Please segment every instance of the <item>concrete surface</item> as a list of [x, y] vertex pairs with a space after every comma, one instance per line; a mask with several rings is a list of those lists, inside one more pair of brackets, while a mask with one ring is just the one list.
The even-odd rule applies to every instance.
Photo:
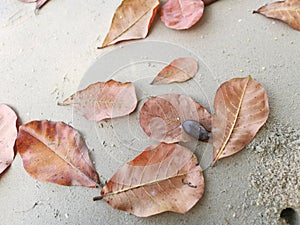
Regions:
[[[132, 42], [148, 49], [145, 53], [140, 49], [141, 63], [132, 64], [117, 57], [123, 47], [135, 63], [140, 52], [130, 50], [130, 42], [100, 50], [96, 49], [107, 33], [115, 9], [119, 5], [119, 1], [74, 0], [70, 1], [52, 0], [36, 16], [33, 12], [35, 4], [24, 4], [16, 0], [0, 0], [0, 72], [1, 76], [0, 89], [0, 102], [10, 104], [18, 113], [22, 123], [37, 119], [47, 119], [69, 123], [83, 133], [102, 181], [108, 179], [119, 166], [129, 160], [149, 142], [143, 134], [137, 131], [137, 113], [125, 118], [103, 123], [103, 129], [97, 124], [85, 121], [74, 114], [70, 108], [57, 106], [57, 103], [96, 78], [95, 72], [90, 78], [89, 68], [93, 65], [98, 65], [111, 51], [116, 60], [111, 60], [106, 66], [100, 65], [99, 80], [105, 80], [110, 77], [118, 77], [122, 79], [134, 79], [135, 83], [142, 85], [173, 55], [194, 54], [199, 60], [202, 69], [191, 84], [196, 86], [177, 86], [152, 89], [145, 94], [138, 89], [140, 99], [153, 93], [182, 91], [201, 102], [212, 111], [212, 102], [217, 86], [230, 78], [251, 75], [265, 87], [268, 93], [271, 112], [267, 127], [263, 128], [253, 143], [242, 152], [230, 158], [220, 161], [216, 168], [205, 170], [206, 188], [205, 195], [191, 211], [184, 215], [169, 213], [142, 219], [111, 208], [104, 202], [93, 202], [92, 197], [99, 195], [99, 189], [91, 189], [80, 187], [66, 187], [36, 181], [27, 174], [18, 155], [10, 168], [0, 178], [0, 225], [21, 224], [32, 225], [51, 224], [278, 224], [283, 222], [278, 219], [282, 209], [288, 207], [299, 209], [299, 153], [299, 142], [295, 141], [299, 135], [299, 110], [300, 33], [278, 21], [267, 19], [259, 15], [253, 15], [251, 11], [270, 1], [248, 0], [221, 0], [206, 8], [204, 17], [195, 27], [186, 31], [176, 31], [166, 28], [159, 19], [155, 20], [150, 33], [146, 40]], [[287, 171], [292, 170], [296, 180], [293, 188], [281, 189], [287, 199], [296, 199], [291, 205], [279, 204], [282, 199], [272, 201], [276, 210], [270, 211], [268, 202], [265, 198], [273, 199], [271, 194], [274, 183], [270, 182], [263, 186], [251, 183], [271, 168], [273, 157], [266, 161], [258, 150], [260, 145], [265, 149], [272, 145], [275, 149], [284, 146], [289, 146], [291, 165], [284, 160], [279, 162], [285, 172], [282, 176], [288, 179], [290, 175]], [[149, 46], [152, 42], [154, 47], [162, 41], [166, 42], [166, 46], [176, 45], [170, 54], [160, 59], [155, 59], [168, 50], [155, 47], [151, 53]], [[199, 158], [211, 148], [206, 145], [193, 143], [193, 149]], [[273, 137], [281, 137], [279, 143], [265, 140], [273, 140]], [[112, 68], [112, 74], [108, 74], [107, 68]], [[279, 151], [270, 151], [270, 155], [275, 154]], [[125, 143], [132, 136], [133, 141]]]

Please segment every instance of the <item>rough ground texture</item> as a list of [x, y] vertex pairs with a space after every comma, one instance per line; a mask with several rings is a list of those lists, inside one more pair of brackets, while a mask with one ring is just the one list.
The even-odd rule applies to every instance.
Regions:
[[[253, 171], [250, 172], [249, 179], [251, 186], [251, 190], [249, 190], [253, 199], [250, 203], [259, 206], [263, 206], [264, 208], [260, 213], [261, 217], [265, 218], [263, 224], [280, 224], [287, 221], [279, 217], [283, 209], [290, 208], [295, 210], [295, 215], [299, 215], [300, 209], [300, 131], [279, 123], [273, 123], [266, 126], [264, 130], [265, 135], [258, 138], [247, 147], [248, 150], [254, 154], [258, 155]], [[298, 217], [298, 224], [300, 221]], [[295, 222], [292, 224], [296, 224], [296, 218]]]
[[[200, 225], [241, 225], [280, 224], [279, 215], [284, 207], [299, 207], [299, 131], [300, 99], [299, 95], [300, 47], [299, 33], [283, 23], [252, 14], [253, 10], [271, 1], [263, 0], [219, 0], [206, 8], [204, 14], [199, 23], [189, 30], [181, 32], [168, 29], [156, 18], [146, 41], [162, 41], [180, 46], [194, 53], [201, 61], [198, 74], [191, 81], [175, 86], [157, 87], [156, 93], [175, 93], [188, 94], [212, 111], [213, 99], [217, 87], [223, 82], [234, 77], [244, 77], [250, 74], [265, 87], [269, 97], [270, 115], [267, 126], [262, 129], [251, 145], [232, 157], [220, 160], [214, 168], [205, 170], [206, 189], [203, 198], [186, 214], [165, 213], [153, 217], [141, 219], [113, 209], [103, 202], [92, 202], [93, 197], [99, 195], [99, 189], [91, 189], [75, 187], [66, 187], [35, 181], [25, 172], [19, 154], [6, 173], [0, 176], [0, 224], [50, 225], [63, 224], [77, 225], [94, 224], [105, 224], [150, 225], [159, 224]], [[96, 0], [52, 0], [35, 16], [34, 11], [35, 4], [25, 4], [17, 0], [0, 0], [0, 102], [8, 104], [16, 109], [23, 123], [36, 119], [48, 119], [69, 123], [82, 133], [90, 150], [95, 166], [103, 181], [107, 179], [125, 162], [130, 160], [151, 143], [138, 127], [137, 114], [96, 125], [74, 115], [71, 108], [56, 106], [77, 90], [85, 73], [94, 63], [96, 58], [102, 59], [104, 54], [115, 50], [118, 54], [96, 73], [100, 82], [106, 80], [112, 75], [105, 72], [107, 68], [116, 67], [117, 75], [122, 72], [116, 66], [120, 59], [118, 49], [125, 49], [125, 43], [99, 50], [95, 47], [100, 45], [108, 31], [113, 14], [120, 1]], [[119, 75], [126, 82], [125, 75], [135, 76], [138, 85], [149, 84], [159, 70], [176, 57], [183, 57], [167, 48], [151, 48], [151, 42], [147, 49], [157, 56], [167, 55], [162, 64], [147, 62], [145, 68], [142, 64], [124, 67], [124, 74]], [[134, 55], [142, 61], [152, 56], [145, 54], [144, 48], [133, 52], [128, 51], [125, 58], [130, 59]], [[193, 149], [200, 161], [203, 151], [210, 152], [211, 147], [203, 142]], [[144, 39], [135, 43], [147, 43]]]

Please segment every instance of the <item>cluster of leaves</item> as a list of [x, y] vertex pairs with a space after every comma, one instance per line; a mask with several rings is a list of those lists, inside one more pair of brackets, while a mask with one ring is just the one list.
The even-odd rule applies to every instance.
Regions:
[[[122, 2], [115, 12], [110, 29], [103, 42], [101, 48], [114, 44], [121, 41], [127, 40], [144, 38], [146, 37], [159, 8], [160, 4], [162, 4], [160, 11], [160, 17], [162, 21], [167, 27], [178, 30], [188, 29], [197, 23], [203, 15], [205, 6], [216, 1], [217, 0], [166, 0], [163, 5], [159, 0], [123, 0]], [[287, 0], [283, 1], [278, 1], [261, 7], [257, 10], [253, 11], [253, 13], [259, 13], [265, 16], [283, 21], [296, 30], [300, 30], [300, 0]], [[36, 9], [37, 11], [49, 0], [20, 0], [24, 2], [37, 2]]]
[[[211, 115], [205, 108], [188, 96], [176, 94], [165, 94], [152, 97], [145, 102], [140, 110], [139, 121], [142, 128], [149, 137], [161, 143], [148, 147], [134, 159], [121, 167], [101, 189], [101, 195], [93, 200], [103, 200], [116, 209], [123, 210], [140, 217], [145, 217], [167, 211], [184, 213], [191, 209], [203, 195], [205, 186], [203, 172], [195, 154], [178, 143], [198, 140], [207, 141], [213, 144], [214, 157], [212, 161], [213, 165], [220, 159], [231, 155], [241, 150], [253, 139], [255, 135], [268, 118], [269, 110], [267, 95], [263, 87], [249, 76], [244, 78], [236, 78], [223, 83], [217, 91], [214, 102], [215, 115]], [[91, 187], [99, 187], [99, 177], [89, 157], [89, 151], [78, 131], [63, 122], [41, 121], [31, 121], [20, 126], [17, 134], [16, 122], [17, 117], [13, 110], [5, 105], [0, 105], [0, 112], [0, 145], [0, 172], [4, 171], [12, 162], [14, 155], [14, 144], [22, 159], [25, 170], [34, 178], [41, 181], [50, 182], [62, 185], [73, 185]], [[122, 83], [112, 80], [93, 84], [67, 98], [61, 105], [72, 105], [77, 112], [88, 120], [99, 121], [128, 115], [137, 108], [137, 99], [133, 83], [129, 82]], [[165, 84], [173, 82], [183, 82], [194, 76], [197, 71], [198, 66], [192, 58], [179, 58], [170, 63], [155, 77], [152, 83]]]

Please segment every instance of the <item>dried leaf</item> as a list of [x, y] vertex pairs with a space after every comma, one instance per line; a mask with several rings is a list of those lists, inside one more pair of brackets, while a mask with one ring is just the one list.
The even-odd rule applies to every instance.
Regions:
[[203, 1], [205, 5], [205, 6], [213, 3], [217, 1], [218, 0], [203, 0]]
[[192, 137], [185, 133], [182, 127], [182, 123], [187, 120], [193, 120], [198, 122], [204, 126], [206, 130], [211, 131], [211, 115], [206, 109], [196, 102], [190, 97], [178, 94], [165, 94], [159, 96], [153, 97], [144, 103], [141, 109], [140, 114], [140, 124], [145, 133], [150, 137], [155, 140], [162, 142], [169, 143], [173, 143], [181, 141], [186, 142], [194, 140]]
[[203, 14], [204, 10], [204, 5], [203, 1], [199, 0], [166, 0], [165, 4], [162, 7], [160, 13], [161, 19], [167, 27], [178, 30], [187, 29], [191, 27], [199, 21]]
[[49, 0], [19, 0], [26, 3], [30, 3], [37, 2], [36, 7], [36, 11], [42, 8]]
[[197, 61], [196, 61], [192, 58], [179, 58], [174, 60], [160, 72], [159, 73], [152, 82], [151, 84], [165, 84], [177, 82], [183, 82], [188, 80], [194, 77], [198, 70], [198, 66]]
[[284, 1], [280, 1], [276, 2], [263, 6], [257, 10], [252, 13], [258, 13], [270, 18], [272, 18], [280, 20], [284, 22], [293, 28], [300, 31], [300, 0], [288, 0]]
[[214, 148], [214, 164], [220, 159], [235, 154], [244, 148], [254, 137], [260, 128], [261, 128], [268, 118], [269, 110], [268, 100], [266, 92], [262, 86], [256, 81], [252, 80], [251, 76], [244, 78], [236, 78], [228, 81], [222, 84], [217, 91], [214, 102], [215, 115], [213, 115], [212, 122], [213, 150]]
[[99, 182], [98, 175], [93, 166], [90, 159], [88, 150], [79, 133], [70, 126], [67, 125], [62, 122], [38, 121], [33, 121], [20, 126], [19, 132], [16, 144], [17, 150], [21, 156], [24, 167], [29, 174], [36, 179], [41, 181], [52, 182], [57, 184], [70, 186], [71, 185], [92, 187], [96, 187]]
[[16, 126], [17, 116], [15, 112], [8, 106], [4, 104], [0, 104], [0, 174], [11, 164], [14, 158], [14, 149], [15, 141], [17, 137], [17, 130]]
[[123, 83], [112, 80], [105, 82], [100, 82], [93, 84], [89, 85], [86, 89], [80, 91], [74, 94], [65, 100], [62, 105], [72, 105], [77, 113], [84, 116], [86, 119], [91, 120], [99, 121], [101, 120], [119, 117], [127, 115], [134, 111], [136, 107], [137, 103], [137, 99], [134, 86], [131, 82], [127, 82]]
[[106, 37], [101, 47], [106, 47], [106, 46], [114, 44], [121, 41], [128, 40], [144, 38], [147, 36], [150, 27], [156, 14], [157, 10], [159, 6], [159, 0], [146, 0], [148, 1], [140, 0], [123, 0], [121, 4], [117, 9], [114, 15], [109, 32]]
[[102, 189], [100, 199], [102, 199], [114, 208], [121, 210], [126, 211], [139, 217], [146, 217], [167, 211], [171, 211], [179, 213], [184, 213], [191, 209], [198, 201], [202, 197], [204, 190], [204, 179], [203, 174], [196, 157], [191, 151], [177, 144], [169, 144], [161, 143], [160, 145], [148, 147], [139, 155], [133, 160], [124, 165], [119, 169]]

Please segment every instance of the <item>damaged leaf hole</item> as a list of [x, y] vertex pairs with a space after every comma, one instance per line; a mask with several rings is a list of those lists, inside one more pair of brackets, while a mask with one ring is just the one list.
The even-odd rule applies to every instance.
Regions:
[[296, 225], [300, 224], [300, 216], [296, 210], [292, 208], [286, 208], [282, 210], [280, 214], [280, 218], [284, 219], [285, 220], [287, 224], [292, 225]]

